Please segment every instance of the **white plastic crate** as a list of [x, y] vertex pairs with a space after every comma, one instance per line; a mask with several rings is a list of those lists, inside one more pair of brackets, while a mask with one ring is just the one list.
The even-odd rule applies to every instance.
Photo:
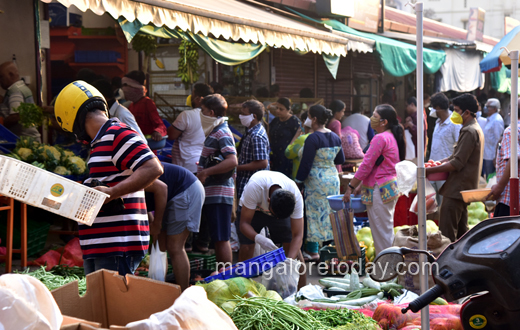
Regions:
[[13, 198], [19, 201], [60, 215], [76, 221], [83, 224], [91, 225], [95, 219], [105, 200], [110, 196], [99, 191], [24, 162], [8, 157], [0, 155], [0, 194]]

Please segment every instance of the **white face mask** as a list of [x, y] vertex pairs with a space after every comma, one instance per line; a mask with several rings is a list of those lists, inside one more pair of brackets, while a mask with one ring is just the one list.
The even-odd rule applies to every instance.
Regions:
[[248, 128], [250, 128], [249, 127], [251, 123], [254, 119], [253, 113], [249, 115], [239, 115], [239, 118], [242, 125]]
[[436, 110], [430, 107], [430, 109], [429, 107], [430, 111], [429, 116], [433, 118], [438, 118], [436, 111]]
[[307, 119], [305, 121], [303, 126], [310, 127], [312, 127], [312, 121], [308, 116]]

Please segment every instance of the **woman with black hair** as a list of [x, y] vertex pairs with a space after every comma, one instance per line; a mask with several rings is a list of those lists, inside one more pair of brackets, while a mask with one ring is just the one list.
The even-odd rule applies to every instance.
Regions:
[[[328, 108], [332, 111], [333, 118], [328, 121], [327, 128], [333, 132], [337, 134], [340, 139], [342, 138], [341, 129], [341, 120], [345, 113], [346, 106], [344, 102], [340, 100], [333, 100]], [[336, 166], [338, 171], [338, 172], [342, 173], [342, 168], [341, 164]]]
[[362, 162], [354, 177], [349, 184], [343, 199], [346, 203], [350, 200], [351, 194], [358, 195], [361, 191], [362, 201], [366, 206], [375, 247], [376, 254], [391, 246], [393, 241], [393, 220], [395, 207], [399, 194], [396, 181], [396, 164], [405, 159], [406, 148], [404, 137], [404, 130], [398, 121], [396, 111], [391, 105], [385, 104], [376, 107], [370, 120], [371, 126], [377, 134], [373, 138]]
[[293, 161], [285, 156], [285, 150], [301, 126], [300, 120], [291, 112], [291, 101], [287, 98], [279, 98], [276, 102], [270, 105], [272, 113], [276, 116], [269, 125], [269, 137], [271, 149], [271, 165], [270, 169], [284, 174], [288, 177], [292, 177]]
[[307, 241], [304, 256], [306, 260], [319, 260], [318, 250], [321, 242], [333, 239], [332, 227], [329, 218], [331, 210], [326, 196], [339, 194], [339, 177], [335, 165], [343, 164], [345, 159], [340, 138], [324, 126], [332, 117], [332, 111], [321, 105], [315, 105], [310, 107], [307, 118], [311, 120], [311, 126], [314, 132], [308, 136], [303, 147], [300, 166], [297, 173], [295, 182], [305, 185], [304, 197], [307, 222]]

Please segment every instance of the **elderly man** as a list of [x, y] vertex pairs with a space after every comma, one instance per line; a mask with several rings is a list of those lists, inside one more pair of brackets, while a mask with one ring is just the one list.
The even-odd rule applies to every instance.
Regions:
[[41, 135], [35, 127], [25, 128], [20, 123], [20, 115], [15, 110], [22, 103], [34, 103], [34, 101], [31, 90], [26, 86], [23, 80], [21, 80], [16, 64], [12, 62], [6, 62], [0, 65], [0, 85], [6, 92], [4, 96], [3, 104], [0, 105], [0, 116], [4, 117], [4, 126], [9, 129], [15, 134], [19, 136], [28, 136], [34, 138], [36, 141], [41, 142]]
[[441, 172], [450, 172], [447, 180], [440, 190], [440, 193], [443, 197], [440, 212], [440, 223], [439, 225], [441, 232], [453, 242], [460, 238], [468, 229], [468, 221], [467, 203], [465, 203], [460, 192], [464, 190], [477, 189], [481, 171], [483, 150], [484, 148], [484, 137], [481, 129], [476, 119], [476, 113], [478, 109], [477, 99], [472, 94], [464, 94], [454, 99], [453, 98], [454, 111], [449, 119], [454, 123], [462, 125], [457, 143], [452, 154], [448, 158], [441, 160], [441, 165], [434, 167], [426, 168], [426, 175]]
[[[490, 193], [487, 197], [487, 199], [493, 199], [497, 200], [497, 203], [494, 214], [495, 217], [508, 216], [510, 215], [510, 177], [511, 169], [510, 171], [511, 157], [511, 125], [504, 131], [500, 149], [498, 150], [496, 159], [497, 173], [497, 184], [493, 185]], [[518, 111], [520, 114], [520, 97], [518, 100]], [[517, 149], [520, 150], [520, 145]]]
[[499, 112], [500, 110], [500, 101], [495, 98], [489, 98], [484, 108], [484, 113], [488, 116], [486, 125], [483, 130], [485, 138], [483, 164], [483, 174], [487, 176], [495, 172], [494, 159], [496, 155], [497, 146], [501, 139], [504, 131], [504, 122], [502, 117]]

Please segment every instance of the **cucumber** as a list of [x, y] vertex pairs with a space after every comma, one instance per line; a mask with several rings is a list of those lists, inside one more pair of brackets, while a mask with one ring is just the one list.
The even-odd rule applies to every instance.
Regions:
[[334, 277], [327, 277], [323, 279], [327, 280], [340, 283], [349, 284], [350, 284], [350, 279], [341, 278], [337, 277], [338, 278]]
[[370, 288], [377, 289], [379, 292], [381, 289], [381, 284], [373, 280], [368, 276], [364, 278], [362, 282], [365, 287]]
[[340, 288], [346, 291], [349, 291], [351, 285], [337, 282], [334, 282], [330, 280], [324, 279], [320, 279], [319, 282], [322, 285], [327, 288], [336, 287], [336, 288]]
[[388, 283], [383, 283], [380, 285], [380, 289], [387, 292], [391, 290], [392, 289], [396, 290], [400, 290], [403, 289], [403, 286], [399, 284], [395, 283], [387, 282]]
[[336, 287], [331, 287], [327, 289], [330, 289], [328, 290], [339, 291], [343, 291], [347, 292], [348, 291], [342, 288]]
[[383, 298], [383, 294], [384, 293], [380, 292], [376, 295], [374, 295], [358, 299], [350, 300], [342, 302], [343, 301], [341, 301], [337, 303], [343, 305], [356, 306], [362, 306], [367, 304], [377, 299], [379, 299]]
[[351, 273], [350, 286], [350, 291], [354, 291], [358, 289], [359, 289], [359, 284], [360, 284], [359, 280], [359, 276], [357, 272], [354, 270], [353, 269]]

